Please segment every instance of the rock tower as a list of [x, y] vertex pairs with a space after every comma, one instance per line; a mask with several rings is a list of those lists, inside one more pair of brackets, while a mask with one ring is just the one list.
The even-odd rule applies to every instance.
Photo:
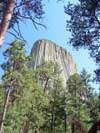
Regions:
[[38, 66], [42, 64], [46, 61], [51, 61], [58, 62], [58, 63], [60, 66], [62, 71], [61, 74], [62, 79], [63, 77], [64, 83], [65, 84], [66, 84], [66, 80], [67, 82], [69, 76], [77, 72], [76, 64], [72, 57], [70, 53], [65, 49], [60, 46], [59, 46], [53, 42], [49, 40], [44, 39], [40, 39], [42, 40], [39, 40], [35, 42], [31, 51], [31, 55], [34, 56], [34, 63], [32, 64], [34, 69]]

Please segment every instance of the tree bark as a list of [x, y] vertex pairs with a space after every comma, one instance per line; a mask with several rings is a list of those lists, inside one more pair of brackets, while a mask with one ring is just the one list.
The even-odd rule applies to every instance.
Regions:
[[28, 133], [29, 127], [29, 120], [27, 120], [23, 123], [22, 132], [23, 133]]
[[75, 133], [75, 126], [74, 122], [72, 122], [71, 127], [72, 133]]
[[64, 118], [64, 125], [65, 133], [67, 132], [67, 115], [65, 113]]
[[52, 111], [52, 115], [51, 126], [51, 130], [54, 131], [55, 124], [54, 126], [55, 123], [55, 120], [54, 113]]
[[47, 76], [46, 82], [44, 88], [44, 94], [46, 94], [47, 87], [49, 79]]
[[3, 112], [0, 125], [0, 133], [2, 133], [3, 129], [3, 128], [5, 117], [7, 110], [8, 104], [9, 102], [10, 90], [9, 90], [6, 96], [5, 102], [4, 105]]
[[0, 24], [0, 48], [2, 46], [5, 36], [9, 26], [12, 16], [13, 12], [16, 2], [16, 0], [10, 0], [10, 1], [5, 10], [4, 9], [3, 17]]
[[100, 120], [96, 122], [95, 122], [88, 132], [89, 133], [97, 133], [97, 132], [100, 128]]

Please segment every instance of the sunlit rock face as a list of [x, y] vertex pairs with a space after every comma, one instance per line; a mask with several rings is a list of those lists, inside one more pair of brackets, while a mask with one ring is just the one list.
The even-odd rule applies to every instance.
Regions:
[[31, 51], [31, 55], [32, 55], [34, 59], [34, 63], [32, 64], [33, 68], [35, 68], [40, 65], [44, 63], [46, 61], [51, 61], [58, 62], [58, 63], [60, 66], [62, 71], [61, 74], [62, 79], [63, 77], [64, 85], [66, 85], [66, 82], [69, 76], [77, 72], [76, 64], [69, 52], [67, 52], [67, 50], [59, 46], [53, 42], [49, 40], [44, 39], [40, 39], [42, 40], [39, 40], [35, 42]]

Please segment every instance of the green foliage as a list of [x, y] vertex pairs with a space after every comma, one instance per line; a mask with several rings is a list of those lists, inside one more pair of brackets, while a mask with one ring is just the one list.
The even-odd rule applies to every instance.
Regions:
[[99, 5], [100, 7], [100, 1], [98, 0], [79, 0], [78, 3], [74, 4], [69, 3], [65, 9], [65, 13], [70, 16], [70, 18], [67, 22], [67, 28], [72, 34], [72, 36], [70, 40], [70, 44], [77, 49], [82, 48], [88, 49], [91, 57], [94, 58], [95, 61], [98, 65], [98, 67], [96, 71], [95, 70], [96, 76], [96, 81], [100, 81], [100, 53], [100, 44], [99, 46], [100, 40], [100, 19], [99, 21], [100, 14], [100, 10]]
[[63, 126], [64, 128], [62, 121], [63, 121], [64, 105], [64, 96], [63, 98], [64, 94], [64, 90], [65, 92], [63, 85], [62, 86], [62, 82], [59, 78], [55, 81], [53, 89], [48, 93], [48, 97], [49, 101], [48, 109], [46, 111], [47, 115], [46, 119], [46, 123], [48, 123], [48, 125], [46, 125], [46, 127], [49, 131], [50, 128], [52, 131], [58, 130], [56, 131], [63, 130]]
[[[89, 74], [84, 70], [80, 74], [75, 74], [70, 76], [67, 82], [67, 86], [66, 89], [63, 85], [63, 81], [60, 75], [61, 71], [58, 64], [54, 62], [47, 62], [38, 67], [35, 71], [30, 67], [31, 59], [33, 59], [29, 56], [26, 56], [25, 49], [25, 43], [18, 40], [15, 40], [4, 53], [6, 60], [2, 65], [4, 72], [0, 86], [0, 119], [2, 122], [2, 117], [5, 106], [4, 105], [9, 91], [10, 89], [10, 95], [8, 101], [6, 113], [4, 121], [3, 131], [6, 133], [13, 133], [22, 132], [24, 133], [28, 131], [30, 133], [37, 132], [35, 133], [46, 132], [60, 132], [64, 131], [65, 132], [72, 132], [71, 128], [74, 121], [72, 120], [78, 119], [83, 124], [86, 129], [90, 128], [91, 124], [100, 119], [100, 94], [95, 94], [90, 84], [91, 79]], [[78, 124], [76, 123], [75, 127]]]
[[30, 121], [29, 126], [30, 130], [34, 128], [33, 132], [35, 129], [35, 128], [39, 130], [41, 124], [43, 120], [43, 115], [41, 109], [42, 111], [42, 106], [46, 104], [46, 99], [47, 98], [43, 97], [43, 90], [37, 82], [35, 78], [34, 77], [34, 73], [32, 69], [28, 67], [27, 63], [29, 62], [31, 58], [30, 58], [25, 55], [24, 48], [24, 43], [16, 40], [16, 41], [12, 43], [10, 47], [4, 52], [4, 54], [6, 57], [7, 58], [6, 61], [2, 66], [2, 67], [5, 71], [5, 72], [2, 79], [3, 79], [3, 86], [5, 90], [5, 94], [10, 88], [10, 95], [8, 112], [6, 114], [6, 118], [7, 120], [5, 122], [4, 131], [13, 132], [15, 132], [21, 130], [23, 123], [23, 121], [27, 120]]
[[68, 117], [67, 119], [69, 120], [69, 124], [71, 125], [71, 128], [73, 128], [73, 124], [76, 125], [72, 122], [74, 122], [74, 119], [84, 120], [85, 114], [82, 112], [85, 112], [84, 100], [85, 98], [85, 91], [86, 93], [85, 87], [81, 79], [80, 75], [76, 73], [77, 74], [75, 74], [71, 76], [70, 77], [67, 82], [67, 91], [68, 89], [67, 96], [68, 94], [67, 99], [66, 113]]
[[90, 82], [93, 81], [91, 79], [91, 75], [87, 73], [85, 69], [83, 69], [80, 75], [80, 77], [85, 87], [86, 85], [86, 87], [90, 86]]
[[39, 83], [42, 83], [44, 90], [44, 92], [54, 88], [53, 84], [54, 86], [55, 83], [53, 82], [56, 82], [58, 78], [59, 77], [61, 72], [60, 67], [56, 62], [49, 61], [51, 62], [46, 62], [43, 64], [37, 67], [36, 71], [35, 69], [35, 74], [36, 78], [41, 82]]

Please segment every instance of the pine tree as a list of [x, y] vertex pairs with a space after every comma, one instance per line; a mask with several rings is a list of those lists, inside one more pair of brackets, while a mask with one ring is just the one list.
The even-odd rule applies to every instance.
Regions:
[[[42, 106], [46, 104], [45, 97], [43, 96], [43, 92], [40, 86], [41, 85], [38, 85], [37, 81], [34, 76], [35, 75], [32, 69], [28, 67], [28, 64], [32, 58], [25, 55], [25, 46], [24, 42], [16, 40], [10, 46], [4, 53], [5, 58], [6, 56], [6, 61], [2, 66], [2, 67], [4, 70], [4, 74], [2, 78], [3, 88], [5, 95], [4, 103], [4, 107], [2, 111], [2, 113], [0, 129], [1, 133], [3, 130], [3, 125], [5, 125], [4, 127], [4, 131], [7, 132], [17, 132], [22, 131], [22, 132], [30, 130], [34, 131], [39, 129], [42, 124], [43, 118], [42, 110]], [[23, 126], [25, 120], [26, 124], [26, 127], [25, 125]], [[33, 128], [34, 126], [34, 130]]]
[[[21, 34], [20, 28], [20, 24], [18, 23], [23, 22], [23, 18], [25, 20], [30, 20], [35, 27], [36, 28], [38, 27], [35, 25], [40, 25], [46, 27], [37, 20], [39, 20], [43, 17], [42, 16], [44, 13], [42, 5], [42, 0], [18, 0], [20, 1], [14, 0], [0, 0], [0, 48], [2, 45], [7, 31], [9, 32], [7, 33], [9, 33], [15, 37], [19, 38], [17, 37], [23, 38]], [[7, 30], [12, 29], [11, 31], [10, 31]]]
[[56, 81], [54, 80], [58, 78], [58, 75], [59, 77], [61, 72], [59, 64], [56, 62], [49, 61], [47, 62], [46, 62], [43, 64], [37, 67], [36, 72], [35, 70], [35, 75], [37, 79], [42, 85], [44, 89], [44, 93], [48, 93], [48, 91], [53, 89], [53, 82]]
[[83, 104], [84, 98], [84, 92], [85, 90], [84, 85], [81, 79], [79, 74], [75, 74], [71, 76], [70, 77], [67, 82], [68, 97], [67, 112], [70, 117], [71, 125], [71, 127], [72, 133], [76, 132], [75, 131], [75, 119], [80, 119], [81, 121], [82, 117], [81, 115], [82, 115]]
[[47, 107], [45, 109], [44, 107], [45, 121], [43, 128], [44, 130], [49, 131], [53, 131], [51, 132], [64, 130], [64, 119], [65, 113], [64, 109], [65, 103], [65, 99], [64, 94], [65, 96], [65, 90], [63, 85], [63, 81], [60, 74], [61, 72], [60, 68], [58, 63], [50, 61], [51, 62], [46, 62], [37, 68], [35, 72], [36, 77], [42, 85], [45, 91], [43, 92], [47, 92], [49, 93], [44, 93], [47, 98], [48, 98], [48, 102], [49, 102]]
[[65, 7], [65, 12], [68, 16], [69, 14], [69, 20], [65, 21], [67, 22], [67, 30], [69, 30], [72, 34], [71, 38], [70, 39], [70, 44], [75, 48], [78, 50], [78, 49], [83, 48], [89, 50], [89, 53], [90, 55], [98, 65], [97, 69], [95, 71], [96, 75], [95, 79], [98, 83], [100, 80], [100, 50], [100, 46], [98, 42], [100, 41], [100, 22], [99, 18], [100, 6], [100, 1], [98, 0], [78, 0], [78, 2], [76, 4], [70, 3]]
[[[5, 95], [4, 106], [2, 113], [3, 112], [1, 119], [0, 130], [1, 133], [2, 133], [4, 121], [5, 119], [5, 117], [9, 103], [10, 97], [10, 95], [12, 95], [12, 99], [13, 101], [18, 98], [19, 98], [19, 92], [23, 91], [22, 90], [22, 86], [21, 82], [24, 82], [21, 80], [22, 76], [21, 74], [23, 71], [22, 67], [23, 68], [26, 62], [25, 59], [25, 55], [24, 57], [23, 51], [24, 43], [15, 41], [15, 42], [12, 43], [10, 48], [7, 49], [4, 53], [4, 55], [7, 59], [6, 63], [2, 64], [2, 68], [3, 68], [5, 72], [2, 78], [3, 80], [3, 87], [5, 91]], [[13, 49], [17, 48], [16, 49], [16, 50]]]

